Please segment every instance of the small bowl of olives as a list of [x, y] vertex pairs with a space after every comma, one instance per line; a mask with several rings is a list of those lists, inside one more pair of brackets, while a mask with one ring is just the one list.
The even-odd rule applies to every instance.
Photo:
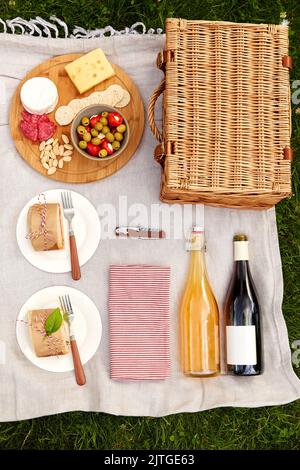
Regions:
[[77, 114], [72, 123], [70, 133], [72, 142], [74, 146], [80, 154], [87, 158], [95, 161], [108, 160], [117, 157], [127, 146], [129, 138], [129, 129], [127, 120], [119, 111], [112, 107], [107, 105], [92, 105], [83, 109]]

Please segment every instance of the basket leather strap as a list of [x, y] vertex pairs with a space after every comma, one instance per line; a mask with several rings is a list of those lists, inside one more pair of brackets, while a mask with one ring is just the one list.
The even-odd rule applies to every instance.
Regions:
[[285, 147], [283, 151], [284, 156], [284, 160], [292, 161], [293, 159], [293, 152], [292, 148], [288, 147]]
[[148, 106], [148, 118], [151, 130], [154, 135], [159, 142], [162, 142], [163, 139], [162, 134], [159, 130], [155, 122], [154, 113], [155, 105], [158, 98], [163, 92], [165, 88], [165, 79], [163, 79], [154, 91], [150, 98]]
[[165, 50], [163, 50], [158, 53], [156, 63], [157, 67], [165, 73], [166, 64], [167, 58], [167, 51]]
[[158, 144], [155, 149], [154, 154], [154, 159], [164, 168], [165, 155], [164, 153], [162, 144]]
[[291, 70], [293, 65], [292, 61], [292, 57], [288, 55], [286, 55], [282, 57], [282, 65], [290, 70]]

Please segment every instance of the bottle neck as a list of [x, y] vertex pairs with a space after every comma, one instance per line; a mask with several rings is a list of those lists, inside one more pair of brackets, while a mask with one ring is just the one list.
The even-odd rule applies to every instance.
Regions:
[[191, 258], [190, 265], [190, 276], [198, 278], [202, 276], [206, 273], [205, 256], [205, 245], [204, 234], [192, 233], [190, 248], [191, 253], [190, 254]]
[[248, 245], [248, 241], [246, 240], [236, 240], [238, 241], [234, 241], [234, 259], [236, 267], [236, 279], [241, 282], [246, 281], [246, 280], [248, 276], [248, 262], [249, 258]]
[[248, 260], [237, 260], [236, 262], [235, 260], [236, 272], [236, 279], [240, 281], [244, 281], [247, 279], [248, 275]]

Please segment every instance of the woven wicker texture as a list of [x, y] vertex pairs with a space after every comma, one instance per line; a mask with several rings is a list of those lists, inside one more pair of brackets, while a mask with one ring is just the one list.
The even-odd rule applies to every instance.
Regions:
[[[160, 64], [165, 71], [165, 79], [154, 92], [149, 104], [149, 118], [151, 127], [157, 138], [163, 142], [164, 164], [161, 193], [161, 198], [166, 202], [200, 202], [226, 206], [262, 208], [271, 206], [291, 194], [290, 130], [290, 103], [289, 70], [283, 63], [283, 57], [288, 55], [288, 26], [260, 25], [167, 19], [166, 26], [165, 64]], [[154, 109], [156, 98], [164, 90], [163, 136], [154, 123]]]

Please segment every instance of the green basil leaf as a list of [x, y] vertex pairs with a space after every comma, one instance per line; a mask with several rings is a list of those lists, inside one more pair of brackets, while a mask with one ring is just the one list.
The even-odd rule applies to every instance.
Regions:
[[58, 331], [62, 324], [63, 318], [61, 312], [59, 308], [55, 308], [52, 312], [47, 319], [45, 323], [45, 330], [47, 335], [49, 336]]

